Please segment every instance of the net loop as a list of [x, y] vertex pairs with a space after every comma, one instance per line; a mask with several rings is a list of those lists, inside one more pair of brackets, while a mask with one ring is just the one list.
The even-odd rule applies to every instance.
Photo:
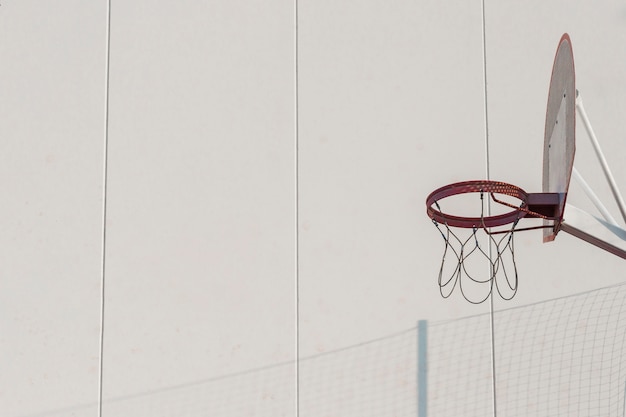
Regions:
[[[515, 260], [514, 241], [514, 232], [518, 222], [513, 223], [507, 231], [499, 231], [504, 234], [498, 239], [485, 227], [474, 227], [468, 237], [464, 238], [453, 231], [447, 223], [440, 224], [435, 221], [434, 223], [444, 240], [444, 249], [438, 279], [440, 293], [444, 298], [448, 298], [458, 286], [463, 297], [472, 304], [479, 304], [487, 300], [495, 288], [500, 297], [506, 300], [512, 299], [518, 288], [518, 272]], [[476, 271], [477, 264], [485, 267], [485, 262], [473, 262], [472, 267], [468, 266], [471, 258], [476, 258], [486, 261], [489, 266], [489, 272], [486, 278], [478, 278], [484, 275], [484, 269]], [[482, 295], [471, 295], [477, 291], [468, 290], [468, 285], [478, 284], [478, 286], [487, 287], [487, 291], [480, 291]], [[446, 272], [446, 266], [449, 262], [454, 266], [453, 270]], [[492, 257], [489, 256], [488, 244], [492, 249]]]

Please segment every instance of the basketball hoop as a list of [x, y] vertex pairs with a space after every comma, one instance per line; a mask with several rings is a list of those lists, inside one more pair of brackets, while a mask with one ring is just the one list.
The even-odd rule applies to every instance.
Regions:
[[[426, 199], [427, 213], [443, 238], [445, 245], [438, 279], [441, 295], [445, 298], [449, 297], [457, 284], [466, 300], [477, 304], [486, 300], [493, 293], [494, 285], [501, 298], [510, 299], [516, 294], [518, 278], [514, 246], [515, 232], [534, 229], [543, 229], [543, 242], [553, 241], [561, 230], [626, 260], [626, 231], [617, 223], [578, 173], [576, 174], [587, 194], [603, 216], [604, 220], [566, 203], [572, 173], [576, 148], [576, 113], [580, 115], [622, 215], [626, 222], [626, 204], [618, 189], [590, 125], [575, 86], [575, 74], [571, 40], [567, 34], [562, 35], [555, 55], [548, 92], [543, 147], [542, 193], [528, 193], [515, 185], [489, 180], [465, 181], [444, 186], [432, 192]], [[474, 206], [465, 202], [472, 194], [479, 194], [480, 200], [473, 213], [481, 213], [476, 217], [459, 216], [460, 211]], [[447, 206], [455, 215], [444, 212], [441, 208], [442, 200], [452, 197], [457, 203], [459, 194], [465, 204]], [[489, 289], [475, 297], [466, 291], [468, 282]], [[520, 220], [542, 218], [542, 226], [519, 228]], [[479, 272], [474, 273], [473, 264], [481, 260]], [[484, 272], [488, 264], [490, 273], [484, 279]], [[567, 205], [568, 221], [563, 221]]]
[[[478, 304], [486, 300], [495, 288], [499, 295], [504, 299], [510, 299], [516, 294], [518, 278], [514, 249], [514, 232], [551, 227], [556, 235], [561, 224], [559, 206], [563, 196], [558, 193], [528, 193], [517, 186], [502, 182], [487, 180], [474, 180], [451, 184], [433, 191], [426, 200], [427, 213], [443, 237], [445, 244], [438, 280], [441, 295], [445, 298], [449, 298], [457, 284], [463, 296], [471, 303]], [[469, 217], [447, 214], [442, 211], [440, 202], [448, 197], [473, 193], [480, 194], [480, 217]], [[485, 259], [488, 263], [490, 272], [486, 279], [480, 279], [467, 267], [468, 259], [477, 257]], [[488, 286], [486, 294], [475, 299], [466, 292], [463, 276], [473, 283]], [[551, 221], [549, 225], [522, 228], [518, 228], [519, 221], [524, 218], [536, 218]], [[485, 215], [485, 203], [489, 206], [491, 201], [508, 209], [505, 213], [494, 215]], [[456, 264], [449, 275], [444, 270], [449, 250], [456, 259]], [[471, 229], [468, 237], [461, 237], [459, 232], [455, 233], [451, 228]], [[518, 200], [518, 205], [503, 200], [499, 195]], [[510, 257], [510, 265], [506, 267], [505, 256]]]

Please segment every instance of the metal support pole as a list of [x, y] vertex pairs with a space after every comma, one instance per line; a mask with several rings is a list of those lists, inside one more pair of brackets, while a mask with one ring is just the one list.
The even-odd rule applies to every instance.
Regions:
[[626, 223], [626, 204], [619, 190], [611, 172], [607, 162], [601, 149], [598, 141], [592, 128], [583, 106], [582, 99], [577, 91], [576, 103], [576, 107], [585, 127], [594, 149], [610, 187], [625, 223]]
[[574, 178], [580, 186], [581, 186], [588, 197], [599, 211], [607, 222], [615, 226], [620, 227], [616, 221], [599, 199], [595, 193], [574, 166], [572, 172]]

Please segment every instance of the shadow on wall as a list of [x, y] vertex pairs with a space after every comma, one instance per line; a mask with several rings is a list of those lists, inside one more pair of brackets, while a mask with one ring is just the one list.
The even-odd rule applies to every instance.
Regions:
[[[104, 399], [103, 416], [163, 417], [177, 415], [234, 417], [247, 416], [270, 417], [295, 415], [317, 417], [329, 415], [364, 417], [396, 416], [483, 416], [492, 412], [492, 374], [489, 314], [483, 314], [454, 320], [438, 322], [423, 322], [417, 327], [356, 345], [317, 355], [242, 372], [117, 398]], [[508, 416], [547, 415], [573, 415], [583, 408], [595, 415], [621, 416], [625, 399], [624, 384], [626, 380], [626, 283], [573, 295], [495, 312], [494, 317], [498, 411]], [[98, 405], [94, 403], [21, 417], [92, 417]], [[425, 337], [424, 326], [428, 334], [425, 378], [420, 379], [420, 398], [426, 399], [418, 414], [418, 337]]]

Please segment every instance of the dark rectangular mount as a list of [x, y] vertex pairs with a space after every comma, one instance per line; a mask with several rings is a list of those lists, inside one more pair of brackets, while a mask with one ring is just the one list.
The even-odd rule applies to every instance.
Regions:
[[528, 213], [525, 217], [540, 218], [546, 218], [550, 220], [556, 220], [560, 219], [562, 195], [561, 193], [529, 193], [527, 199], [527, 205]]

